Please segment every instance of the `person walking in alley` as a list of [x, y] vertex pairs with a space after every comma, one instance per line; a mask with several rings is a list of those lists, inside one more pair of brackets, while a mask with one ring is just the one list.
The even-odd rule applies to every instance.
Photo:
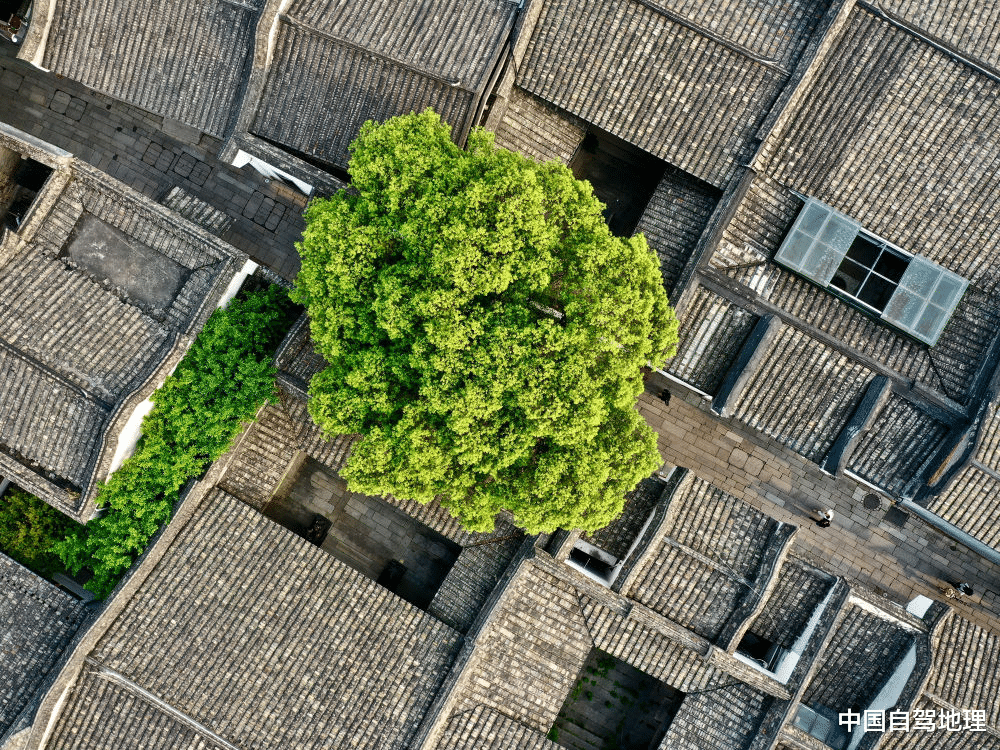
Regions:
[[817, 525], [822, 528], [826, 528], [830, 526], [834, 516], [834, 508], [818, 508], [813, 510], [813, 517]]

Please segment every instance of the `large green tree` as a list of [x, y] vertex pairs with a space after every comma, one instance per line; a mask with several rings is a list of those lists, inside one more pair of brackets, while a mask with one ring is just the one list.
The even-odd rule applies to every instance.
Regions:
[[437, 497], [472, 530], [490, 530], [496, 513], [505, 508], [530, 532], [603, 527], [621, 512], [625, 494], [660, 464], [654, 435], [635, 410], [644, 365], [660, 366], [674, 352], [678, 327], [662, 286], [657, 261], [643, 237], [621, 238], [611, 235], [591, 187], [556, 162], [540, 164], [494, 145], [492, 133], [474, 129], [464, 150], [455, 145], [439, 116], [430, 111], [365, 125], [350, 151], [351, 189], [309, 204], [300, 252], [303, 264], [292, 296], [308, 308], [315, 344], [329, 365], [310, 382], [310, 414], [329, 433], [359, 433], [343, 475], [354, 491], [427, 501]]

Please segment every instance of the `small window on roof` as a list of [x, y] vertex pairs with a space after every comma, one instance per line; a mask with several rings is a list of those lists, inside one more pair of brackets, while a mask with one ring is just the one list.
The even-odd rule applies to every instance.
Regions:
[[953, 313], [968, 284], [966, 280], [923, 257], [911, 255], [863, 229], [856, 221], [815, 199], [806, 197], [805, 204], [775, 258], [776, 262], [828, 289], [918, 340], [933, 346]]

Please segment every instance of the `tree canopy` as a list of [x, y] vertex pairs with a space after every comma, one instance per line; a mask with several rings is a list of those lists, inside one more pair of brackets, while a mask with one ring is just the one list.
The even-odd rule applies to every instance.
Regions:
[[529, 532], [603, 527], [621, 512], [625, 495], [661, 464], [654, 435], [635, 410], [644, 365], [660, 366], [675, 351], [677, 323], [662, 286], [657, 260], [641, 235], [625, 239], [611, 235], [591, 188], [557, 162], [541, 164], [494, 145], [492, 133], [474, 129], [464, 150], [455, 145], [439, 116], [430, 111], [365, 125], [351, 148], [351, 189], [311, 202], [299, 251], [303, 262], [292, 297], [308, 308], [314, 343], [329, 365], [310, 384], [310, 413], [328, 434], [359, 434], [343, 474], [351, 490], [427, 502], [436, 497], [471, 530], [490, 530], [497, 513], [505, 508]]

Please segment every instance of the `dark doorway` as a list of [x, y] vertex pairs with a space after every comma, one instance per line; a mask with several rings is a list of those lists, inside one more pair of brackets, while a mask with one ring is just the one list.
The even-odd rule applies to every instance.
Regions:
[[625, 237], [632, 235], [646, 206], [665, 172], [667, 163], [604, 131], [591, 127], [576, 152], [569, 166], [576, 178], [590, 182], [597, 197], [606, 206], [604, 214], [610, 229], [615, 235]]
[[772, 642], [767, 639], [752, 632], [748, 631], [743, 637], [737, 648], [738, 652], [759, 664], [762, 668], [773, 672], [784, 650], [777, 644]]
[[16, 231], [23, 223], [38, 194], [53, 171], [53, 169], [30, 158], [21, 158], [15, 153], [3, 148], [4, 153], [0, 154], [0, 215], [5, 226]]

